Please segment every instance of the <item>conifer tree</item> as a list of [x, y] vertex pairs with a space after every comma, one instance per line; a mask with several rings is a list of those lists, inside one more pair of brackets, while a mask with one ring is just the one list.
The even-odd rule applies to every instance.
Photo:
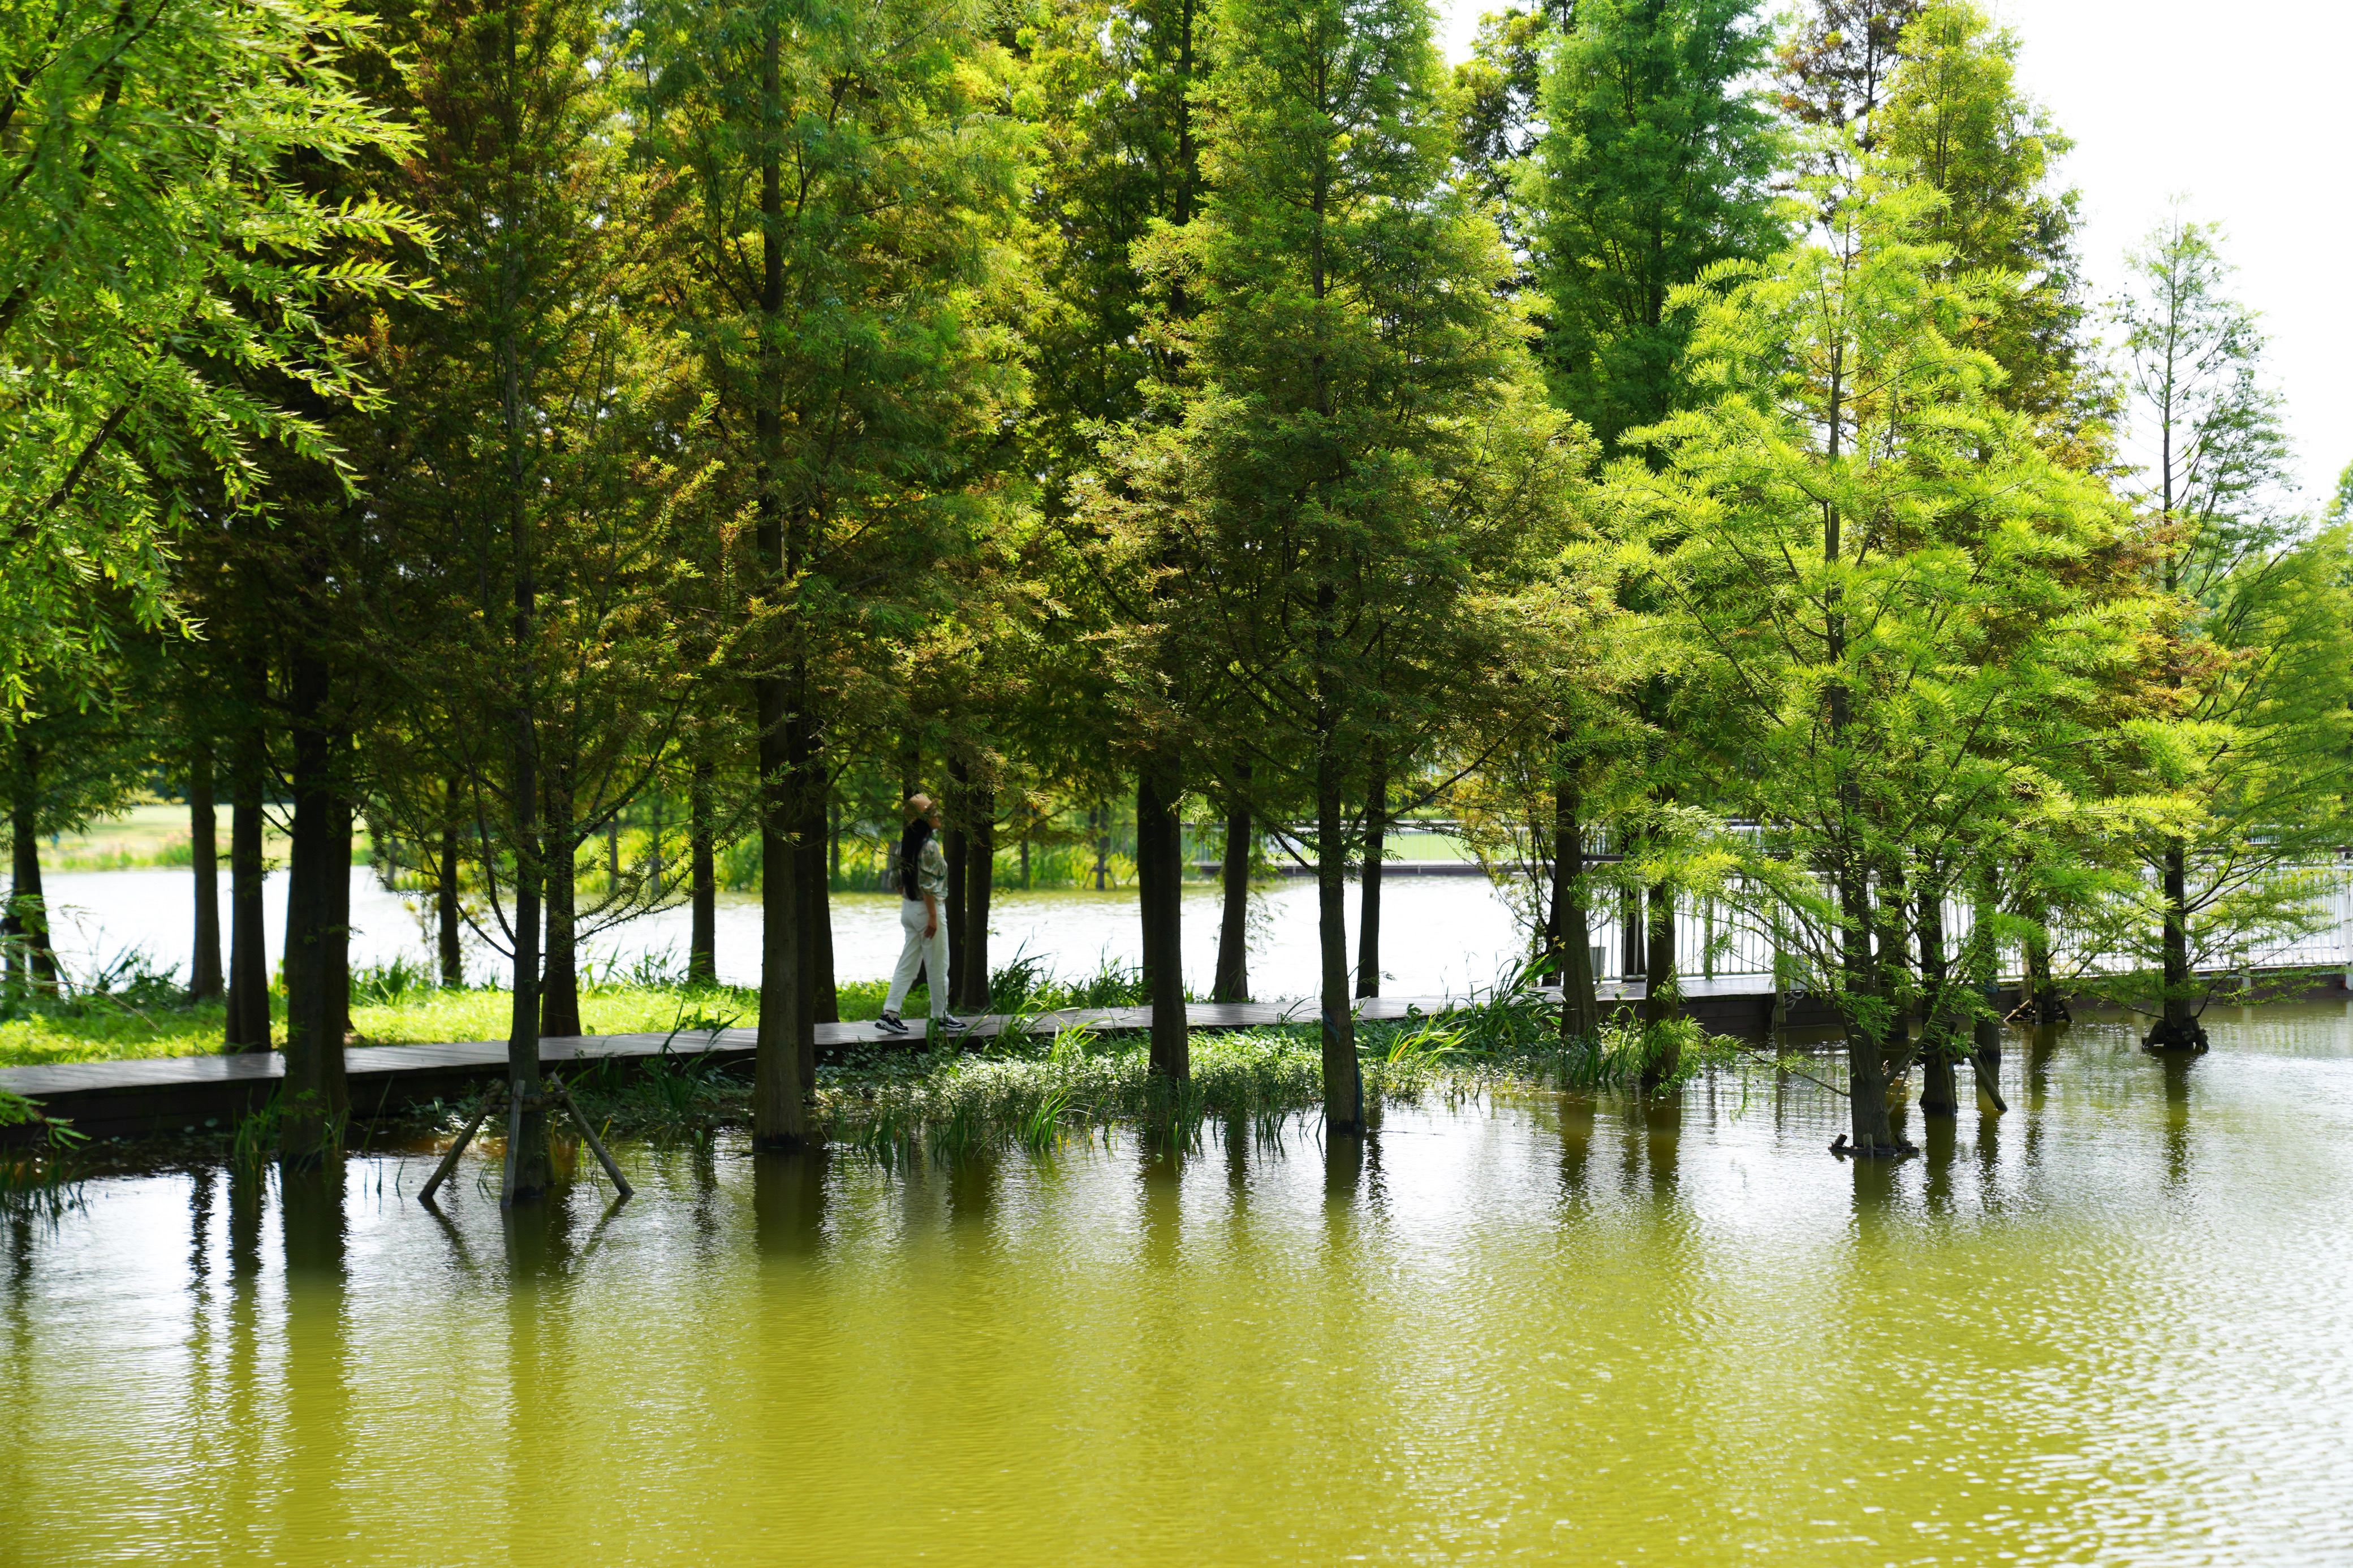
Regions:
[[[1612, 474], [1617, 504], [1649, 519], [1661, 552], [1647, 576], [1692, 648], [1732, 750], [1722, 776], [1731, 806], [1767, 827], [1761, 841], [1738, 840], [1741, 877], [1728, 885], [1839, 1007], [1847, 1027], [1852, 1147], [1867, 1155], [1894, 1151], [1885, 1091], [1915, 1055], [1906, 1020], [1975, 1009], [1963, 993], [1972, 961], [1915, 970], [1924, 902], [1911, 896], [1919, 866], [1965, 842], [1991, 854], [2027, 840], [2037, 821], [2069, 821], [2082, 807], [2071, 784], [2096, 734], [2063, 698], [2070, 689], [2130, 672], [2139, 605], [2113, 596], [2098, 557], [2118, 548], [2119, 522], [2099, 491], [2040, 452], [2025, 422], [1989, 395], [2000, 374], [1984, 354], [1955, 345], [1951, 329], [2000, 300], [1964, 293], [1940, 275], [1947, 253], [1918, 239], [1937, 199], [1926, 187], [1894, 185], [1862, 158], [1862, 176], [1834, 195], [1814, 183], [1831, 215], [1823, 240], [1790, 248], [1762, 267], [1726, 267], [1689, 297], [1698, 312], [1692, 351], [1712, 395], [1645, 434], [1666, 460], [1662, 474], [1626, 460]], [[1991, 921], [1970, 940], [1996, 940]]]
[[[420, 58], [412, 111], [421, 135], [407, 177], [439, 234], [438, 308], [406, 317], [381, 348], [385, 374], [430, 414], [385, 455], [375, 503], [399, 524], [406, 593], [371, 625], [373, 654], [401, 678], [407, 708], [375, 751], [410, 753], [412, 787], [382, 792], [413, 838], [446, 840], [453, 779], [491, 907], [488, 937], [510, 961], [509, 1084], [536, 1094], [543, 1032], [579, 1033], [570, 963], [584, 912], [575, 906], [575, 855], [667, 763], [689, 691], [691, 638], [667, 618], [681, 561], [674, 504], [686, 482], [677, 445], [694, 408], [681, 357], [647, 309], [661, 230], [654, 181], [629, 165], [618, 90], [594, 7], [578, 0], [438, 0], [415, 16]], [[546, 1184], [542, 1117], [528, 1116], [507, 1202], [533, 1198]], [[603, 914], [621, 912], [643, 883], [616, 866]]]
[[1556, 400], [1589, 427], [1613, 456], [1624, 430], [1660, 420], [1676, 405], [1685, 324], [1669, 313], [1668, 297], [1719, 260], [1761, 256], [1776, 244], [1779, 226], [1768, 185], [1775, 148], [1764, 106], [1748, 82], [1764, 60], [1767, 39], [1748, 0], [1587, 0], [1554, 54], [1546, 83], [1546, 126], [1522, 198], [1535, 209], [1536, 273], [1548, 321], [1543, 353]]
[[347, 70], [370, 40], [368, 21], [339, 0], [300, 9], [214, 0], [164, 0], [140, 7], [70, 0], [56, 5], [0, 7], [0, 706], [25, 701], [32, 671], [69, 663], [92, 624], [77, 611], [91, 595], [127, 591], [133, 618], [152, 627], [171, 618], [169, 552], [186, 491], [219, 489], [239, 508], [258, 502], [258, 451], [276, 445], [332, 464], [332, 449], [317, 419], [251, 383], [264, 375], [336, 405], [367, 395], [347, 356], [322, 329], [320, 308], [342, 298], [396, 299], [404, 289], [379, 261], [334, 252], [346, 240], [380, 241], [410, 227], [403, 214], [377, 201], [336, 202], [289, 174], [307, 160], [348, 160], [403, 145], [406, 132], [355, 89]]
[[[1626, 430], [1651, 426], [1682, 405], [1687, 384], [1683, 347], [1690, 322], [1668, 307], [1672, 294], [1723, 259], [1759, 257], [1777, 244], [1781, 224], [1768, 184], [1776, 147], [1764, 103], [1752, 83], [1769, 43], [1746, 0], [1595, 0], [1577, 7], [1546, 78], [1546, 132], [1523, 184], [1523, 200], [1535, 210], [1535, 276], [1545, 299], [1544, 357], [1555, 400], [1589, 426], [1613, 457]], [[1640, 937], [1626, 963], [1645, 976], [1644, 1018], [1660, 1021], [1674, 1005], [1677, 857], [1666, 828], [1678, 794], [1692, 788], [1697, 754], [1676, 672], [1661, 666], [1621, 687], [1628, 710], [1614, 774], [1639, 757], [1651, 786], [1639, 792], [1614, 791], [1622, 811], [1614, 818], [1630, 862], [1648, 868], [1651, 879], [1636, 900]], [[1564, 730], [1560, 803], [1573, 795], [1609, 796], [1598, 779], [1570, 789], [1571, 758], [1599, 752]], [[1584, 829], [1563, 819], [1553, 859], [1568, 859], [1567, 836]], [[1581, 913], [1586, 889], [1572, 881], [1561, 893]], [[1562, 951], [1564, 963], [1581, 964], [1582, 951]], [[1585, 984], [1575, 971], [1566, 976], [1582, 996]]]
[[1994, 268], [2017, 277], [2001, 310], [1964, 326], [1963, 341], [1987, 351], [2005, 374], [1994, 395], [2032, 420], [2055, 452], [2082, 466], [2105, 458], [2107, 386], [2083, 353], [2085, 316], [2075, 238], [2079, 225], [2077, 193], [2053, 186], [2053, 164], [2073, 146], [2040, 107], [2021, 97], [2014, 84], [2017, 37], [1995, 26], [1970, 0], [1938, 0], [1907, 26], [1874, 132], [1889, 160], [1940, 190], [1947, 199], [1927, 227], [1927, 237], [1948, 247], [1955, 274]]
[[1557, 489], [1566, 422], [1541, 405], [1517, 322], [1496, 297], [1509, 265], [1492, 222], [1447, 177], [1456, 149], [1426, 7], [1416, 0], [1229, 0], [1220, 11], [1205, 169], [1210, 192], [1194, 225], [1159, 233], [1146, 258], [1168, 295], [1182, 289], [1192, 308], [1155, 324], [1197, 377], [1176, 427], [1132, 424], [1103, 446], [1107, 474], [1084, 504], [1133, 564], [1161, 574], [1158, 619], [1142, 629], [1137, 668], [1223, 670], [1248, 715], [1253, 779], [1288, 777], [1314, 805], [1326, 1123], [1335, 1132], [1361, 1130], [1364, 1115], [1355, 1043], [1343, 879], [1360, 841], [1368, 752], [1409, 751], [1414, 739], [1478, 706], [1481, 682], [1497, 677], [1472, 590], [1515, 551], [1542, 547], [1561, 522]]
[[831, 731], [845, 709], [872, 712], [898, 701], [907, 633], [955, 597], [961, 559], [997, 514], [982, 491], [1008, 455], [999, 445], [1020, 394], [1002, 320], [1015, 161], [1001, 100], [1008, 62], [976, 6], [761, 0], [715, 6], [652, 1], [636, 9], [644, 52], [644, 151], [681, 180], [686, 209], [670, 311], [702, 362], [735, 495], [746, 515], [728, 668], [749, 685], [762, 805], [763, 969], [754, 1137], [765, 1148], [799, 1145], [813, 1082], [818, 934], [802, 917], [806, 889], [820, 880]]
[[2135, 948], [2155, 961], [2157, 1018], [2144, 1043], [2158, 1050], [2203, 1050], [2207, 1039], [2198, 1016], [2211, 988], [2198, 971], [2264, 951], [2311, 921], [2310, 889], [2283, 873], [2327, 852], [2343, 830], [2337, 812], [2347, 700], [2343, 627], [2322, 555], [2303, 546], [2287, 496], [2288, 444], [2280, 422], [2281, 397], [2259, 379], [2263, 336], [2255, 313], [2229, 297], [2217, 230], [2174, 214], [2130, 256], [2132, 289], [2119, 303], [2133, 451], [2142, 460], [2135, 501], [2155, 531], [2153, 585], [2166, 596], [2161, 679], [2169, 700], [2167, 721], [2137, 729], [2145, 763], [2179, 810], [2137, 845], [2151, 879]]

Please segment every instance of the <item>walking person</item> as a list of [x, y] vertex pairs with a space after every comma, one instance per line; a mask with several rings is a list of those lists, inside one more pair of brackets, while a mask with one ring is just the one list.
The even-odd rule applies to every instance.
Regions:
[[919, 967], [926, 970], [931, 1017], [949, 1031], [962, 1031], [967, 1024], [948, 1013], [949, 945], [942, 905], [947, 891], [947, 865], [936, 836], [940, 808], [928, 795], [919, 793], [907, 797], [910, 817], [899, 846], [897, 870], [902, 898], [901, 914], [904, 942], [877, 1027], [885, 1034], [903, 1035], [909, 1031], [900, 1014]]

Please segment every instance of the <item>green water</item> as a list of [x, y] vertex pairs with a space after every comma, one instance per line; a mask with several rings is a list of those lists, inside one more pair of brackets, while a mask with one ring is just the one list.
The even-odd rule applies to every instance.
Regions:
[[1661, 1108], [1557, 1100], [1395, 1110], [1361, 1152], [1223, 1147], [1173, 1163], [1131, 1147], [894, 1177], [859, 1163], [633, 1152], [642, 1194], [609, 1218], [588, 1188], [512, 1226], [470, 1181], [438, 1221], [412, 1202], [424, 1159], [352, 1160], [330, 1185], [182, 1173], [95, 1183], [79, 1211], [0, 1226], [0, 1563], [2318, 1563], [2353, 1561], [2353, 1020], [2334, 1005], [2221, 1016], [2211, 1057], [2168, 1069], [2098, 1024], [2005, 1059], [2009, 1117], [1976, 1115], [1892, 1172], [1831, 1160], [1839, 1105], [1806, 1085], [1727, 1079]]

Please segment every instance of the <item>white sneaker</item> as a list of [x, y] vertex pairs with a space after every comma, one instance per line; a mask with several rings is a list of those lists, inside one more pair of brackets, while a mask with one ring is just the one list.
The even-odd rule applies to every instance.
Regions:
[[896, 1015], [886, 1013], [877, 1018], [874, 1025], [879, 1030], [891, 1034], [904, 1035], [909, 1031], [906, 1024]]
[[944, 1028], [951, 1032], [961, 1032], [969, 1028], [971, 1025], [951, 1015], [941, 1016], [938, 1021]]

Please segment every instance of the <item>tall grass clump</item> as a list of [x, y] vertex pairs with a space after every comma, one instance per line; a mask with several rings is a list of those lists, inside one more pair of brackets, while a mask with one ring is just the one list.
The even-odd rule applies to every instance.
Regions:
[[[863, 1058], [849, 1068], [820, 1069], [817, 1113], [831, 1139], [889, 1167], [923, 1158], [947, 1162], [978, 1153], [1020, 1150], [1040, 1157], [1073, 1142], [1087, 1145], [1125, 1125], [1148, 1141], [1179, 1150], [1199, 1148], [1208, 1122], [1248, 1131], [1261, 1142], [1280, 1142], [1291, 1121], [1311, 1116], [1322, 1103], [1320, 1045], [1314, 1026], [1291, 1026], [1195, 1037], [1189, 1081], [1174, 1087], [1150, 1071], [1148, 1049], [1141, 1040], [1110, 1044], [1086, 1031], [1063, 1031], [1042, 1054], [966, 1056], [947, 1048]], [[1368, 1104], [1414, 1099], [1446, 1075], [1441, 1056], [1417, 1047], [1392, 1056], [1376, 1051], [1365, 1062]]]

